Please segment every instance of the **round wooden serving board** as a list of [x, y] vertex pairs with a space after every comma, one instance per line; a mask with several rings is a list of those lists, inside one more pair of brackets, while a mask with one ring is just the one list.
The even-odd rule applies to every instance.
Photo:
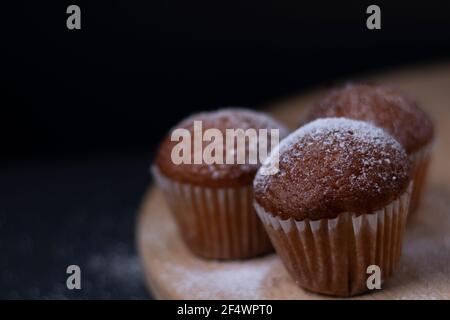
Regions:
[[[450, 299], [450, 63], [413, 69], [407, 69], [364, 78], [362, 79], [393, 85], [416, 96], [422, 105], [431, 115], [435, 122], [436, 130], [436, 140], [427, 188], [419, 212], [409, 220], [403, 250], [401, 266], [392, 279], [383, 286], [383, 290], [379, 290], [357, 297], [364, 299]], [[181, 241], [177, 228], [160, 191], [156, 187], [151, 187], [142, 204], [137, 225], [137, 240], [146, 278], [154, 296], [163, 299], [316, 299], [329, 298], [304, 291], [295, 285], [285, 270], [278, 257], [273, 254], [250, 260], [225, 262], [203, 260], [192, 255]], [[318, 90], [267, 108], [274, 116], [294, 128], [306, 107], [324, 91]]]

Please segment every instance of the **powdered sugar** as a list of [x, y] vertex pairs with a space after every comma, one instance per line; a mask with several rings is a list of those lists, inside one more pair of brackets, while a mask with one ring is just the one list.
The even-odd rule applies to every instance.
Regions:
[[209, 299], [213, 298], [234, 299], [256, 299], [261, 298], [261, 292], [264, 288], [264, 282], [268, 277], [268, 273], [274, 268], [274, 264], [280, 263], [274, 255], [269, 258], [248, 260], [243, 262], [211, 262], [199, 264], [196, 268], [189, 266], [180, 264], [176, 265], [169, 263], [165, 266], [166, 274], [171, 276], [165, 280], [173, 284], [175, 291], [182, 293], [190, 292], [191, 298], [198, 299]]
[[[369, 145], [373, 145], [384, 146], [389, 145], [399, 150], [403, 150], [400, 144], [396, 141], [385, 131], [366, 122], [348, 119], [349, 118], [326, 118], [313, 121], [288, 136], [280, 145], [280, 153], [287, 149], [302, 138], [308, 136], [314, 141], [323, 140], [324, 144], [346, 150], [349, 146], [346, 137], [350, 133], [356, 141], [362, 142], [356, 147], [361, 149], [365, 148]], [[309, 145], [314, 144], [310, 140]], [[269, 163], [272, 160], [268, 159]], [[370, 162], [370, 159], [365, 160]]]
[[[385, 131], [366, 122], [342, 118], [326, 118], [313, 121], [292, 133], [286, 138], [276, 147], [263, 164], [264, 167], [269, 168], [277, 163], [277, 157], [292, 149], [292, 146], [304, 138], [306, 146], [311, 146], [319, 142], [326, 146], [324, 157], [328, 154], [339, 149], [343, 151], [348, 152], [348, 156], [352, 156], [353, 152], [368, 155], [362, 160], [365, 167], [370, 167], [376, 164], [381, 164], [381, 160], [374, 157], [370, 157], [375, 146], [381, 147], [380, 153], [386, 157], [382, 160], [387, 164], [390, 164], [392, 154], [382, 150], [387, 146], [391, 149], [397, 150], [399, 154], [404, 154], [403, 147]], [[343, 171], [338, 167], [332, 168], [337, 172]], [[283, 161], [289, 161], [289, 157], [283, 157]], [[349, 133], [353, 139], [348, 139]], [[297, 156], [303, 156], [299, 154], [294, 154]], [[394, 175], [393, 180], [396, 179]]]
[[188, 117], [175, 127], [183, 127], [191, 124], [195, 120], [202, 120], [206, 122], [210, 128], [232, 128], [230, 129], [239, 128], [244, 130], [251, 128], [280, 128], [280, 136], [287, 135], [287, 129], [279, 122], [265, 113], [253, 111], [248, 109], [235, 107], [227, 107], [219, 110], [208, 112], [202, 112], [194, 114]]

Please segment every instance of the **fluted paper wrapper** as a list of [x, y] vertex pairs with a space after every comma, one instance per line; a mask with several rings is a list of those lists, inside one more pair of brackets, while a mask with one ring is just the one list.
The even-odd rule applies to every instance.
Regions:
[[411, 195], [410, 214], [415, 213], [418, 207], [419, 207], [423, 192], [426, 181], [427, 174], [429, 165], [431, 159], [432, 147], [432, 142], [429, 145], [423, 148], [419, 151], [415, 153], [410, 155], [411, 167], [411, 178], [413, 182], [413, 189]]
[[183, 239], [192, 252], [202, 257], [214, 259], [237, 259], [254, 257], [274, 250], [253, 206], [253, 192], [252, 185], [233, 188], [212, 188], [196, 186], [173, 181], [162, 174], [154, 167], [153, 172], [159, 186], [162, 190], [174, 215]]
[[308, 220], [298, 221], [291, 219], [283, 220], [265, 211], [262, 207], [255, 203], [256, 210], [267, 231], [276, 250], [288, 271], [300, 287], [314, 292], [336, 296], [350, 296], [359, 294], [367, 291], [367, 266], [376, 265], [380, 267], [382, 281], [390, 277], [397, 266], [401, 255], [404, 230], [408, 212], [411, 186], [406, 193], [381, 210], [368, 214], [342, 213], [337, 218], [312, 221]]

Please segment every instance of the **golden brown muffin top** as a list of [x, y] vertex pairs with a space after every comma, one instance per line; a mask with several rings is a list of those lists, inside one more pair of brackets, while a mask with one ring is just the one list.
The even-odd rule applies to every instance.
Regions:
[[417, 102], [410, 97], [391, 88], [383, 86], [364, 84], [350, 84], [338, 89], [334, 89], [319, 101], [312, 109], [305, 119], [308, 121], [326, 117], [345, 117], [357, 120], [368, 121], [384, 129], [402, 144], [408, 154], [412, 154], [428, 144], [433, 139], [433, 126], [432, 122], [426, 113], [418, 107]]
[[[176, 181], [202, 186], [215, 187], [229, 187], [251, 185], [253, 179], [257, 171], [261, 164], [258, 156], [258, 162], [254, 164], [249, 162], [249, 143], [246, 139], [245, 150], [246, 157], [244, 164], [237, 164], [237, 141], [231, 148], [227, 148], [225, 133], [227, 129], [255, 129], [258, 134], [260, 129], [267, 129], [269, 147], [270, 145], [271, 129], [279, 129], [279, 138], [280, 140], [286, 136], [288, 132], [284, 125], [275, 120], [265, 113], [238, 108], [227, 108], [220, 110], [195, 114], [187, 118], [171, 129], [169, 133], [161, 144], [156, 157], [155, 164], [161, 173], [170, 178]], [[226, 154], [233, 154], [234, 159], [233, 164], [224, 163], [220, 164], [215, 163], [211, 164], [206, 164], [203, 160], [201, 164], [175, 164], [171, 158], [172, 148], [180, 142], [171, 140], [172, 131], [178, 128], [183, 128], [188, 130], [191, 135], [191, 147], [194, 142], [194, 121], [202, 121], [202, 134], [208, 129], [218, 129], [223, 135], [223, 156], [226, 157]], [[203, 141], [203, 151], [208, 144], [212, 141]], [[191, 152], [192, 160], [194, 156], [194, 148], [192, 147]]]
[[[327, 118], [314, 121], [295, 131], [280, 143], [266, 160], [254, 180], [255, 201], [270, 213], [283, 219], [294, 218], [298, 220], [308, 219], [315, 220], [326, 218], [333, 218], [343, 212], [370, 213], [384, 207], [404, 193], [409, 183], [409, 164], [407, 156], [401, 145], [383, 130], [366, 122], [340, 118]], [[275, 166], [277, 152], [279, 152], [279, 172], [273, 175], [260, 175], [261, 169]]]

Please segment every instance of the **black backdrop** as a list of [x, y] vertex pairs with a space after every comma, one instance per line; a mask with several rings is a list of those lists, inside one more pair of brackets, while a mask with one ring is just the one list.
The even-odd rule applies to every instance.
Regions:
[[[150, 180], [148, 169], [155, 147], [168, 128], [186, 115], [194, 111], [232, 105], [257, 107], [314, 86], [325, 84], [360, 73], [416, 63], [432, 62], [450, 57], [450, 4], [449, 0], [405, 1], [261, 1], [188, 1], [184, 0], [118, 1], [13, 1], [1, 4], [0, 53], [0, 125], [0, 297], [13, 298], [138, 298], [147, 297], [134, 246], [134, 220], [139, 201]], [[65, 268], [70, 264], [79, 264], [83, 271], [83, 291], [69, 292], [65, 287]], [[365, 27], [367, 5], [377, 3], [382, 10], [382, 30], [370, 31]], [[66, 9], [69, 4], [79, 4], [82, 12], [82, 30], [70, 32], [66, 27]]]
[[[367, 6], [373, 1], [251, 1], [207, 1], [153, 0], [143, 2], [121, 1], [30, 1], [4, 9], [1, 48], [4, 67], [0, 74], [3, 93], [1, 97], [2, 119], [1, 136], [6, 138], [2, 146], [3, 157], [26, 156], [39, 153], [80, 152], [102, 149], [151, 148], [166, 130], [183, 116], [193, 111], [227, 105], [241, 105], [255, 107], [305, 88], [361, 72], [450, 56], [450, 5], [448, 1], [375, 1], [382, 9], [382, 30], [370, 31], [365, 26]], [[80, 4], [82, 12], [82, 31], [69, 31], [66, 27], [66, 7], [72, 3]]]

